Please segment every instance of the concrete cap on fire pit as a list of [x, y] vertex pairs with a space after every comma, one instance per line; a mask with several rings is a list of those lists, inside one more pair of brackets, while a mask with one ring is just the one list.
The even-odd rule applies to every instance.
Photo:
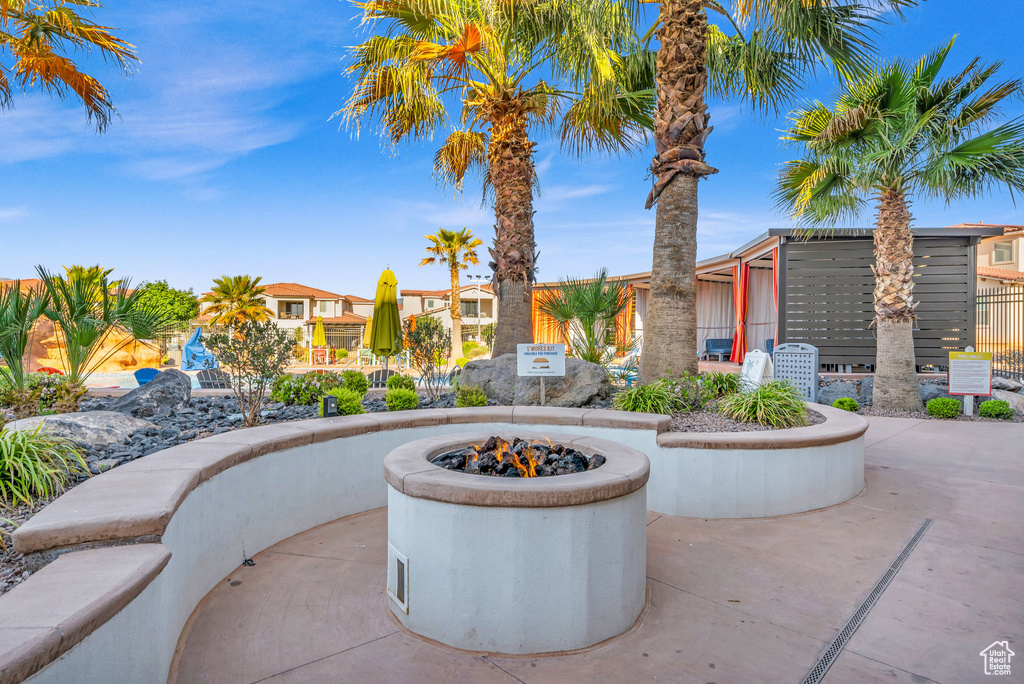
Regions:
[[579, 505], [614, 499], [636, 491], [645, 485], [649, 477], [650, 465], [647, 456], [641, 452], [607, 440], [564, 434], [545, 434], [523, 431], [510, 432], [497, 435], [510, 442], [516, 437], [529, 441], [550, 441], [574, 448], [588, 455], [599, 453], [608, 460], [600, 467], [579, 473], [526, 478], [505, 478], [471, 474], [450, 470], [430, 463], [430, 459], [447, 451], [485, 442], [493, 433], [467, 433], [426, 438], [404, 444], [391, 451], [384, 459], [384, 476], [391, 487], [407, 496], [455, 504], [495, 507], [555, 507]]

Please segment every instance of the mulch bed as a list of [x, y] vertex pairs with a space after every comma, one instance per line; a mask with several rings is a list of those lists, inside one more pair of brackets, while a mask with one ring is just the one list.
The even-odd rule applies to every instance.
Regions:
[[[937, 418], [925, 412], [909, 411], [896, 411], [876, 409], [872, 407], [865, 407], [856, 412], [865, 416], [888, 417], [927, 420], [941, 420], [950, 421], [973, 422], [1006, 423], [1024, 423], [1024, 414], [1018, 412], [1012, 419], [1005, 419], [985, 418], [974, 415], [971, 416], [961, 415], [955, 418]], [[974, 409], [977, 411], [977, 404]]]
[[[670, 431], [677, 432], [693, 432], [697, 433], [724, 432], [771, 431], [775, 428], [757, 423], [742, 422], [734, 420], [712, 410], [703, 409], [686, 413], [673, 413]], [[813, 410], [808, 410], [807, 425], [815, 425], [825, 421], [825, 416]]]

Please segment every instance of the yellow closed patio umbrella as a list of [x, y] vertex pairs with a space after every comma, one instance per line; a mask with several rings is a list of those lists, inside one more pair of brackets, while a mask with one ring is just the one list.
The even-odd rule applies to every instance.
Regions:
[[388, 358], [400, 350], [401, 325], [397, 301], [397, 280], [394, 273], [390, 269], [386, 269], [381, 275], [377, 287], [372, 318], [373, 322], [370, 334], [370, 347], [374, 355], [385, 357], [385, 373], [387, 370]]
[[315, 347], [323, 347], [327, 345], [322, 316], [317, 316], [312, 338], [312, 345]]
[[362, 342], [362, 346], [369, 349], [371, 342], [371, 334], [373, 317], [369, 316], [366, 320], [364, 328], [364, 333]]

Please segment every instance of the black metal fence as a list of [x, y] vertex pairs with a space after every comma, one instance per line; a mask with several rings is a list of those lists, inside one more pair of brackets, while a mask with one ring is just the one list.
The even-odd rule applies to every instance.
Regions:
[[1005, 289], [979, 289], [976, 301], [976, 351], [993, 353], [993, 374], [1024, 381], [1024, 288], [1014, 287]]

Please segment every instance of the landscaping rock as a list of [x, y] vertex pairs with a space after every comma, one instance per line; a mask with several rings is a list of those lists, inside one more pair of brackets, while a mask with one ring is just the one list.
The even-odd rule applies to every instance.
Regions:
[[191, 381], [188, 375], [175, 369], [168, 369], [157, 375], [152, 381], [106, 404], [106, 410], [144, 418], [170, 414], [188, 406], [191, 398]]
[[837, 400], [841, 398], [851, 398], [859, 401], [859, 396], [857, 386], [852, 382], [841, 380], [829, 384], [819, 388], [817, 398], [817, 403], [830, 406]]
[[19, 430], [34, 430], [40, 423], [44, 423], [43, 432], [74, 441], [87, 449], [92, 449], [113, 444], [130, 443], [132, 433], [138, 430], [155, 427], [151, 422], [117, 412], [107, 411], [89, 411], [36, 417], [19, 420], [9, 425], [9, 428]]
[[[477, 386], [490, 398], [502, 405], [536, 405], [540, 403], [540, 378], [518, 378], [516, 354], [507, 354], [494, 359], [469, 361], [464, 368], [459, 379], [460, 386]], [[606, 371], [596, 364], [573, 358], [566, 358], [566, 376], [546, 378], [546, 405], [565, 407], [592, 406], [611, 396], [612, 388]]]
[[859, 404], [862, 406], [871, 406], [873, 402], [873, 383], [874, 375], [870, 376], [866, 376], [859, 381], [858, 389], [859, 395], [857, 399]]
[[996, 391], [996, 389], [1008, 392], [1019, 392], [1022, 388], [1022, 383], [1012, 379], [999, 376], [993, 376], [991, 380], [992, 389]]
[[1024, 395], [1014, 392], [997, 389], [992, 389], [992, 399], [1005, 401], [1020, 414], [1024, 416]]
[[920, 390], [922, 400], [925, 404], [932, 399], [937, 398], [954, 398], [962, 403], [963, 399], [960, 395], [951, 397], [948, 392], [948, 386], [929, 383], [922, 383]]

